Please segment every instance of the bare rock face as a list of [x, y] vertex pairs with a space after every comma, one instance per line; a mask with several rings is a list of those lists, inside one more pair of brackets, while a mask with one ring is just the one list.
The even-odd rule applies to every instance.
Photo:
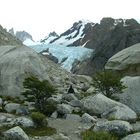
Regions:
[[20, 96], [21, 93], [23, 89], [23, 82], [26, 76], [27, 77], [31, 75], [29, 74], [33, 74], [39, 77], [39, 78], [46, 79], [48, 78], [47, 75], [45, 64], [45, 60], [44, 62], [39, 55], [31, 49], [27, 47], [23, 46], [0, 46], [0, 95], [4, 95], [16, 97], [14, 96]]
[[121, 72], [122, 73], [125, 75], [134, 75], [132, 76], [140, 75], [140, 43], [139, 43], [137, 44], [136, 44], [121, 51], [112, 57], [110, 58], [105, 67], [107, 69], [109, 69]]

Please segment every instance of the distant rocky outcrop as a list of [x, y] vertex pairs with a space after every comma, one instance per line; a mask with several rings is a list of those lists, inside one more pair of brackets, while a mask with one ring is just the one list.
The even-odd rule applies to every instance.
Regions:
[[40, 44], [40, 42], [35, 42], [32, 37], [33, 36], [28, 33], [29, 32], [23, 31], [16, 31], [15, 33], [14, 28], [11, 28], [11, 30], [10, 28], [8, 32], [13, 36], [20, 40], [24, 45], [28, 46]]
[[0, 24], [0, 46], [3, 45], [22, 45], [22, 42], [18, 39], [9, 33], [8, 33], [6, 29], [4, 29]]
[[27, 39], [29, 39], [33, 41], [33, 39], [31, 35], [25, 31], [17, 31], [15, 35], [17, 38], [23, 42]]
[[8, 32], [14, 36], [15, 35], [14, 30], [14, 28], [11, 28], [11, 30], [10, 28]]

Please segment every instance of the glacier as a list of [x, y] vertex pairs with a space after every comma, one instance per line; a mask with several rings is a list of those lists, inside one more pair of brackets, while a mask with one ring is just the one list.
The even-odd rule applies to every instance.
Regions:
[[[59, 62], [63, 68], [70, 72], [72, 67], [72, 65], [76, 59], [77, 60], [82, 61], [86, 59], [90, 58], [93, 52], [93, 49], [84, 48], [80, 46], [78, 48], [77, 46], [75, 47], [73, 46], [69, 47], [61, 45], [57, 45], [43, 44], [38, 44], [36, 45], [29, 45], [28, 47], [32, 48], [33, 49], [38, 53], [40, 53], [45, 50], [49, 49], [49, 54], [50, 52], [53, 56], [57, 57]], [[62, 64], [61, 61], [65, 58], [67, 58]], [[46, 54], [44, 53], [48, 54], [45, 52], [41, 53], [44, 55]]]

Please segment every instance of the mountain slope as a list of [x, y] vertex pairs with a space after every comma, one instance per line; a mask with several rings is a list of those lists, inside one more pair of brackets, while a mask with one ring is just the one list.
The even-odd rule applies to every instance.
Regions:
[[0, 45], [22, 45], [22, 42], [18, 39], [6, 31], [6, 29], [4, 29], [0, 24]]
[[86, 21], [82, 20], [78, 22], [75, 22], [72, 27], [65, 32], [61, 34], [61, 35], [50, 42], [50, 44], [57, 45], [72, 46], [84, 46], [87, 42], [87, 40], [83, 40], [83, 39], [87, 32], [90, 32], [90, 30], [95, 24], [89, 21]]
[[96, 72], [97, 71], [104, 69], [104, 66], [110, 57], [111, 57], [118, 52], [130, 46], [140, 42], [140, 25], [136, 20], [132, 19], [126, 20], [120, 19], [116, 20], [111, 18], [103, 18], [100, 23], [101, 24], [96, 24], [93, 28], [91, 39], [85, 46], [85, 47], [89, 48], [94, 49], [94, 52], [91, 58], [83, 62], [78, 64], [77, 66], [73, 67], [72, 71], [75, 73], [81, 74], [85, 74], [90, 75]]

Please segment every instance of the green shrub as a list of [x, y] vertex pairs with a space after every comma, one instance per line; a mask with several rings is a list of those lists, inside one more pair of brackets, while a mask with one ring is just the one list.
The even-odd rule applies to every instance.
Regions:
[[52, 135], [56, 133], [56, 129], [54, 128], [53, 128], [46, 126], [41, 126], [43, 127], [33, 128], [35, 127], [22, 128], [25, 132], [27, 135], [32, 136], [48, 136]]
[[82, 139], [83, 140], [119, 140], [119, 138], [107, 132], [95, 132], [91, 130], [86, 130], [86, 131], [81, 133]]
[[46, 80], [40, 81], [37, 77], [33, 76], [29, 76], [31, 77], [26, 78], [24, 82], [23, 81], [23, 85], [26, 90], [26, 91], [22, 93], [25, 96], [26, 100], [30, 102], [30, 101], [35, 102], [35, 107], [39, 112], [46, 113], [43, 111], [47, 110], [45, 108], [47, 99], [53, 95], [51, 94], [55, 94], [56, 89], [51, 85], [49, 81]]
[[110, 98], [115, 99], [115, 96], [113, 96], [117, 93], [122, 93], [123, 89], [126, 88], [123, 84], [121, 80], [121, 76], [119, 74], [109, 71], [105, 70], [101, 72], [97, 72], [93, 77], [93, 85], [95, 88], [95, 92], [98, 93], [100, 92], [106, 96]]
[[54, 112], [55, 112], [57, 108], [57, 104], [55, 103], [47, 102], [45, 106], [45, 108], [44, 113], [48, 116], [49, 116]]
[[31, 116], [32, 120], [33, 120], [37, 127], [43, 126], [44, 125], [44, 121], [46, 117], [45, 115], [39, 112], [32, 112], [30, 116]]

